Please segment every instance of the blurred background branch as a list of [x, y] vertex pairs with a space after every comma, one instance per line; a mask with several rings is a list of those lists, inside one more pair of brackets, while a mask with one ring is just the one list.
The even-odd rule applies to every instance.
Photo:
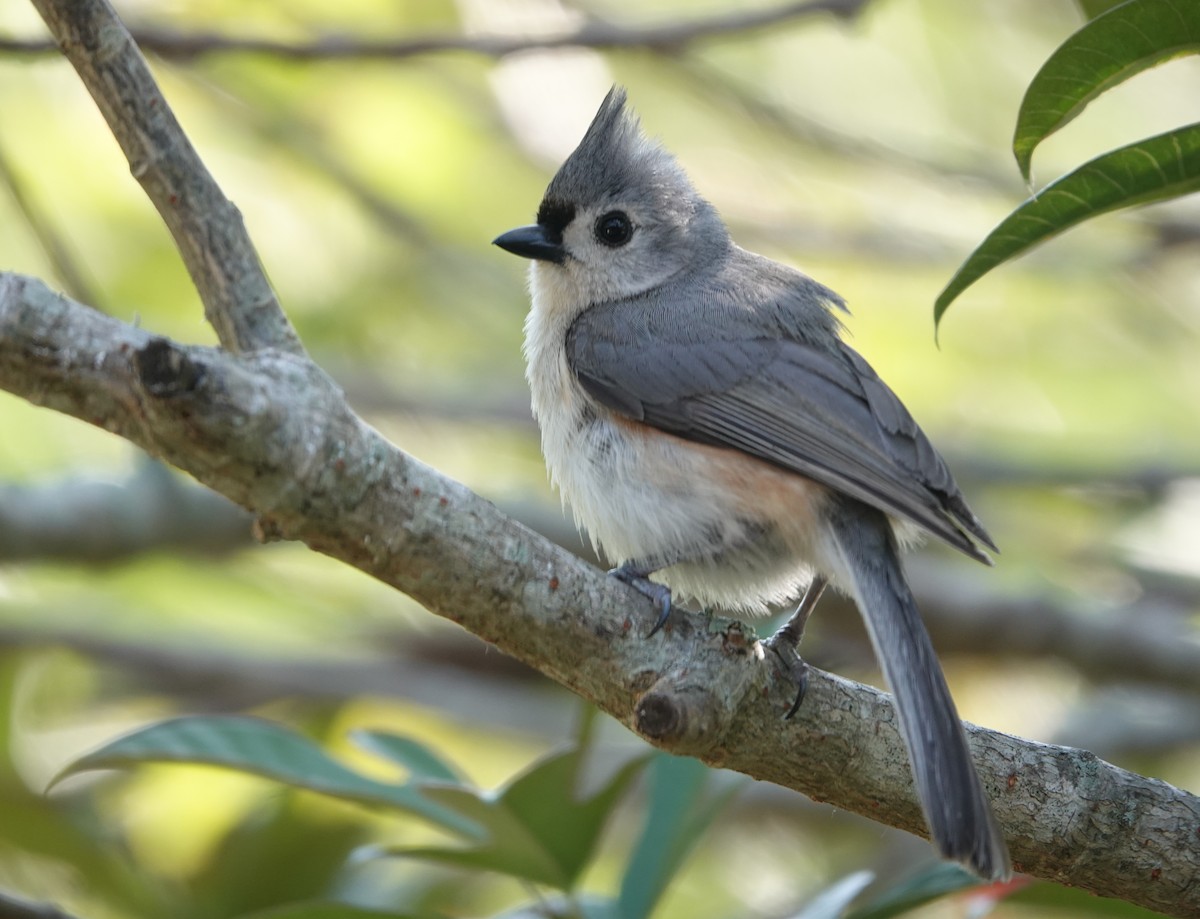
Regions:
[[[131, 34], [142, 49], [165, 58], [189, 60], [205, 55], [231, 53], [253, 53], [300, 61], [385, 59], [392, 60], [443, 52], [463, 52], [497, 59], [521, 52], [583, 47], [606, 50], [645, 49], [661, 52], [675, 52], [691, 44], [710, 39], [735, 37], [814, 16], [832, 15], [847, 19], [855, 17], [872, 0], [802, 0], [759, 9], [744, 10], [652, 26], [624, 26], [595, 19], [562, 34], [518, 36], [475, 36], [447, 35], [416, 38], [381, 39], [329, 35], [306, 42], [289, 42], [217, 34], [183, 33], [150, 27], [130, 26]], [[19, 40], [0, 38], [0, 53], [39, 55], [58, 52], [53, 40]]]
[[[936, 643], [943, 653], [1056, 659], [1068, 663], [1095, 683], [1133, 682], [1200, 693], [1200, 644], [1193, 641], [1185, 617], [1200, 601], [1200, 581], [1192, 582], [1190, 592], [1177, 584], [1164, 585], [1160, 592], [1151, 583], [1134, 603], [1105, 611], [1074, 609], [1050, 596], [998, 590], [985, 574], [948, 562], [915, 556], [908, 565], [921, 608]], [[124, 482], [71, 477], [22, 486], [0, 486], [0, 561], [133, 563], [140, 554], [171, 552], [215, 556], [236, 552], [253, 545], [251, 515], [211, 490], [185, 481], [155, 461], [146, 461]], [[535, 501], [500, 501], [500, 510], [595, 564], [602, 564], [569, 521]], [[823, 639], [848, 640], [855, 646], [859, 665], [871, 660], [870, 647], [851, 603], [833, 594], [825, 602], [814, 632]], [[1161, 486], [1163, 470], [1135, 474], [1125, 487]], [[445, 658], [422, 644], [412, 658]], [[818, 652], [812, 662], [831, 668]], [[1112, 487], [1103, 477], [1092, 485]], [[248, 669], [261, 672], [262, 663], [254, 662]], [[1022, 478], [1011, 469], [1005, 479]], [[1078, 473], [1070, 481], [1084, 481]]]
[[0, 184], [4, 185], [21, 216], [37, 241], [67, 293], [82, 302], [87, 302], [100, 309], [103, 305], [82, 267], [78, 263], [69, 245], [44, 212], [30, 197], [23, 182], [2, 149], [0, 149]]

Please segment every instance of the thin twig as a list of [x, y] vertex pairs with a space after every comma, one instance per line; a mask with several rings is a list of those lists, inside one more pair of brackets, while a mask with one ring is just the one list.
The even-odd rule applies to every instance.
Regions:
[[73, 296], [98, 308], [101, 302], [94, 287], [75, 260], [66, 242], [50, 222], [39, 210], [25, 189], [24, 185], [4, 151], [0, 148], [0, 184], [6, 186], [17, 208], [21, 212], [56, 274], [62, 281], [65, 289]]
[[696, 56], [680, 57], [673, 59], [673, 65], [685, 75], [688, 87], [694, 92], [703, 93], [706, 98], [722, 98], [729, 104], [747, 113], [759, 123], [764, 124], [792, 139], [837, 156], [863, 162], [885, 164], [891, 168], [901, 168], [918, 175], [968, 182], [990, 190], [1010, 194], [1023, 192], [1023, 185], [1014, 170], [1005, 171], [1001, 163], [986, 156], [977, 155], [969, 161], [952, 162], [947, 159], [934, 160], [922, 154], [907, 151], [871, 137], [847, 133], [792, 108], [775, 102], [746, 88], [742, 83], [712, 63]]
[[144, 57], [109, 4], [103, 0], [32, 0], [63, 51], [93, 97], [122, 148], [134, 174], [168, 226], [204, 304], [207, 317], [224, 346], [237, 352], [269, 347], [300, 354], [303, 348], [274, 295], [236, 207], [225, 197], [182, 130], [156, 84]]
[[[543, 36], [473, 36], [449, 35], [409, 38], [381, 39], [352, 36], [324, 36], [308, 42], [293, 42], [210, 33], [185, 33], [145, 26], [132, 29], [135, 40], [143, 49], [166, 58], [181, 60], [216, 54], [260, 54], [294, 61], [380, 59], [392, 60], [436, 53], [459, 52], [498, 58], [525, 51], [578, 47], [606, 49], [637, 48], [674, 51], [697, 42], [757, 31], [809, 16], [829, 14], [848, 19], [857, 15], [871, 0], [804, 0], [771, 8], [727, 13], [690, 21], [639, 27], [592, 21], [573, 31]], [[0, 53], [38, 55], [57, 51], [55, 44], [46, 40], [0, 38]]]

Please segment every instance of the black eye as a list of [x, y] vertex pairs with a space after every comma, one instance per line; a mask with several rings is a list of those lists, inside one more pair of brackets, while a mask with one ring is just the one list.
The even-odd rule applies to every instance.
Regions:
[[616, 248], [625, 245], [633, 235], [633, 226], [628, 216], [623, 211], [612, 211], [605, 214], [598, 219], [595, 226], [595, 235], [598, 240], [608, 246]]

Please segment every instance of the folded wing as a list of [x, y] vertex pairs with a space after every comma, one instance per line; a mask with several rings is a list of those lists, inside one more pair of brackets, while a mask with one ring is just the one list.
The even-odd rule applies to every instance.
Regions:
[[596, 306], [581, 315], [567, 335], [567, 362], [586, 392], [603, 405], [627, 417], [696, 442], [739, 450], [810, 478], [897, 517], [909, 519], [973, 558], [989, 561], [976, 543], [995, 549], [994, 543], [967, 505], [944, 462], [901, 402], [862, 357], [839, 340], [834, 348], [822, 348], [796, 337], [780, 337], [779, 323], [770, 314], [730, 308], [713, 299], [689, 312], [685, 326], [656, 320], [666, 316], [659, 304], [638, 300]]

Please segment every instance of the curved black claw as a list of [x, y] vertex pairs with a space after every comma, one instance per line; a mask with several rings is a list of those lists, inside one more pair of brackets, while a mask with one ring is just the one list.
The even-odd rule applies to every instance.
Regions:
[[629, 585], [659, 605], [660, 613], [654, 625], [646, 637], [652, 637], [667, 623], [672, 607], [672, 595], [669, 587], [649, 580], [646, 571], [628, 564], [609, 570], [608, 574]]
[[785, 720], [789, 719], [795, 715], [803, 700], [807, 690], [809, 666], [801, 657], [795, 645], [785, 641], [779, 641], [779, 632], [765, 643], [768, 648], [775, 653], [787, 675], [791, 679], [797, 690], [795, 700], [785, 716]]
[[815, 575], [793, 615], [765, 644], [779, 659], [785, 671], [797, 687], [797, 695], [785, 718], [790, 719], [798, 710], [806, 693], [809, 667], [801, 657], [798, 650], [809, 616], [819, 600], [828, 582], [823, 575]]

